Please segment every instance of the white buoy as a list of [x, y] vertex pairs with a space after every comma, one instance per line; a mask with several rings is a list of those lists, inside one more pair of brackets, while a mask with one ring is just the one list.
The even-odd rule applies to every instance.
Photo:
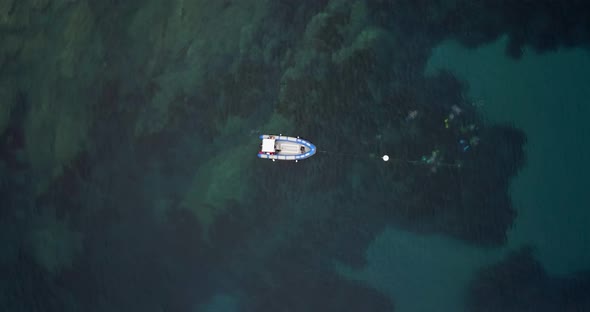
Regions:
[[389, 156], [387, 155], [383, 155], [382, 157], [383, 161], [387, 162], [389, 160]]

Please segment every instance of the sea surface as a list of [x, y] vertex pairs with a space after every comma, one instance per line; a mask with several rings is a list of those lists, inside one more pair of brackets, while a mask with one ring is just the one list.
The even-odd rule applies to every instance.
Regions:
[[[0, 311], [188, 311], [192, 312], [407, 311], [590, 311], [590, 202], [587, 191], [590, 168], [590, 6], [584, 1], [450, 1], [306, 0], [172, 1], [0, 0], [0, 245]], [[316, 155], [298, 162], [258, 159], [261, 133], [299, 136], [317, 145]]]

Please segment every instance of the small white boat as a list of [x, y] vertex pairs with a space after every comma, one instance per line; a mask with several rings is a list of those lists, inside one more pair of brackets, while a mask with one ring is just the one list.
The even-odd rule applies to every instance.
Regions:
[[316, 153], [316, 147], [311, 142], [301, 139], [298, 137], [294, 137], [279, 135], [259, 135], [262, 142], [260, 145], [261, 148], [258, 154], [258, 158], [277, 160], [285, 160], [296, 161], [308, 158], [312, 156]]

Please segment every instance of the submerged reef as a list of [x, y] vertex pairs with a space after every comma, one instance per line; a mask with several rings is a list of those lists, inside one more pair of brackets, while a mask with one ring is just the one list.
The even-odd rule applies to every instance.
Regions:
[[486, 0], [462, 1], [440, 1], [417, 4], [411, 1], [367, 1], [375, 14], [375, 18], [392, 26], [396, 26], [408, 36], [425, 35], [431, 40], [454, 39], [469, 47], [473, 47], [496, 40], [502, 35], [508, 35], [509, 43], [506, 48], [506, 54], [516, 58], [522, 57], [522, 48], [529, 47], [540, 53], [555, 50], [561, 47], [586, 46], [590, 41], [589, 25], [590, 8], [585, 1], [574, 0], [557, 2], [549, 0], [512, 2], [508, 0], [496, 1]]
[[549, 275], [534, 257], [534, 249], [530, 247], [525, 247], [509, 254], [506, 258], [498, 263], [482, 269], [470, 284], [467, 299], [467, 306], [470, 311], [525, 311], [529, 310], [542, 311], [585, 311], [590, 309], [590, 300], [587, 295], [590, 290], [590, 272], [581, 272], [571, 277], [554, 277]]
[[[489, 1], [307, 1], [22, 1], [0, 0], [0, 71], [0, 238], [7, 249], [0, 258], [0, 272], [7, 277], [0, 285], [0, 310], [45, 311], [190, 311], [221, 293], [232, 297], [243, 311], [393, 311], [395, 300], [358, 281], [349, 280], [338, 274], [334, 263], [363, 267], [367, 245], [389, 225], [415, 232], [443, 234], [477, 246], [501, 246], [516, 215], [507, 192], [510, 180], [525, 163], [525, 135], [516, 127], [486, 123], [465, 93], [468, 87], [445, 71], [426, 78], [424, 68], [432, 48], [444, 39], [455, 39], [472, 48], [507, 33], [511, 38], [508, 54], [517, 57], [522, 46], [531, 46], [541, 52], [564, 46], [584, 45], [588, 40], [588, 12], [574, 1], [551, 5], [546, 1], [520, 3]], [[307, 138], [327, 153], [296, 164], [256, 161], [257, 133], [289, 131]], [[476, 311], [503, 294], [475, 285], [492, 278], [485, 273], [473, 285], [471, 306]], [[563, 290], [563, 298], [587, 285], [575, 282]], [[389, 153], [392, 159], [386, 167], [371, 154]], [[555, 283], [533, 267], [533, 279]], [[557, 13], [567, 17], [555, 29], [550, 22]]]

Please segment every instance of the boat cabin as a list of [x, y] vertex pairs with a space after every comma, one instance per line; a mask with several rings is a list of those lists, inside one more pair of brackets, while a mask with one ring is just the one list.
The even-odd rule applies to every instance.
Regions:
[[262, 142], [261, 152], [263, 153], [267, 153], [271, 155], [274, 155], [276, 151], [276, 140], [273, 138], [269, 138], [267, 139], [263, 139]]

